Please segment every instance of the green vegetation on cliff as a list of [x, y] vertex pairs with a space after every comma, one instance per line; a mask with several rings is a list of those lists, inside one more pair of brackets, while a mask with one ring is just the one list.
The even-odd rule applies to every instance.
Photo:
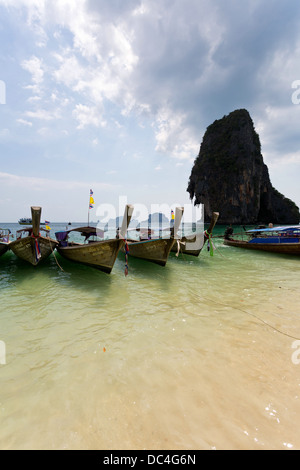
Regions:
[[187, 190], [195, 204], [204, 203], [206, 217], [210, 218], [214, 210], [220, 213], [219, 223], [251, 224], [261, 222], [266, 223], [270, 222], [277, 223], [299, 223], [300, 217], [299, 210], [295, 203], [286, 198], [273, 187], [270, 181], [268, 169], [263, 160], [259, 136], [254, 128], [253, 122], [247, 110], [243, 109], [234, 111], [221, 119], [214, 122], [208, 127], [202, 141], [199, 154], [194, 163]]

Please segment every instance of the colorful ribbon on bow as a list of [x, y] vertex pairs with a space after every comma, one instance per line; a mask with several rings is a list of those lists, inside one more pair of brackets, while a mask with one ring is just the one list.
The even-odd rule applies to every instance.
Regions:
[[129, 275], [128, 274], [128, 257], [129, 249], [127, 241], [125, 241], [125, 276]]
[[35, 251], [36, 261], [38, 262], [41, 257], [41, 252], [39, 243], [37, 238], [35, 238]]
[[208, 238], [208, 243], [207, 248], [209, 252], [210, 250], [210, 256], [212, 256], [214, 255], [213, 251], [214, 253], [214, 246], [212, 240], [212, 235], [210, 232], [209, 234], [207, 230], [205, 230], [204, 235], [207, 240]]

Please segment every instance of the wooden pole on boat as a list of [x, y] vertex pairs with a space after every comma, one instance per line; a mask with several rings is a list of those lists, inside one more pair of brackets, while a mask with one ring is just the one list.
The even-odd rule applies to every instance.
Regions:
[[211, 234], [214, 228], [219, 217], [219, 213], [217, 212], [213, 212], [210, 224], [208, 230], [207, 228], [207, 232]]
[[127, 229], [129, 225], [132, 215], [134, 208], [134, 206], [129, 204], [128, 203], [125, 207], [125, 209], [122, 224], [121, 228], [120, 233], [121, 238], [125, 239], [127, 234]]
[[178, 230], [183, 216], [184, 208], [182, 207], [176, 207], [175, 212], [174, 229], [173, 236], [174, 238], [178, 238], [177, 235]]
[[209, 227], [205, 232], [204, 245], [207, 240], [208, 240], [208, 250], [210, 251], [210, 255], [213, 256], [214, 247], [211, 240], [212, 233], [219, 216], [219, 213], [217, 212], [213, 212], [211, 220]]
[[36, 238], [37, 237], [39, 236], [40, 228], [41, 210], [41, 207], [36, 206], [32, 206], [31, 208], [32, 220], [33, 234]]

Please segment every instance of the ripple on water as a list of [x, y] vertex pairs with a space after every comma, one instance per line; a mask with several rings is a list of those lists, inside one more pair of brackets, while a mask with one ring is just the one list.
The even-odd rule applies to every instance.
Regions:
[[0, 339], [6, 343], [7, 364], [0, 367], [1, 383], [1, 416], [6, 425], [0, 428], [2, 448], [65, 448], [156, 449], [235, 448], [265, 449], [300, 448], [300, 441], [297, 426], [299, 419], [299, 382], [296, 365], [292, 361], [292, 339], [271, 328], [273, 327], [300, 337], [300, 292], [298, 284], [299, 265], [293, 260], [227, 249], [216, 239], [217, 249], [213, 258], [204, 250], [196, 260], [178, 259], [172, 255], [165, 268], [136, 260], [129, 263], [129, 275], [124, 277], [124, 258], [119, 258], [111, 275], [59, 259], [63, 272], [53, 257], [37, 269], [16, 261], [11, 255], [0, 259], [0, 298], [1, 302]]

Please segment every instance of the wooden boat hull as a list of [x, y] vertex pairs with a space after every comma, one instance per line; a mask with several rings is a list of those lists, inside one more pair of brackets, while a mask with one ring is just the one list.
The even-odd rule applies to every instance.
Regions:
[[130, 256], [152, 262], [162, 266], [166, 265], [170, 252], [174, 243], [174, 238], [168, 239], [156, 239], [146, 240], [140, 241], [128, 240], [129, 256]]
[[113, 267], [120, 249], [124, 246], [124, 240], [120, 239], [113, 239], [111, 240], [105, 240], [93, 242], [86, 244], [72, 244], [64, 247], [60, 246], [56, 247], [59, 254], [68, 260], [86, 265], [91, 266], [107, 273], [110, 273]]
[[[200, 252], [201, 252], [205, 242], [204, 234], [202, 233], [198, 233], [193, 237], [183, 237], [175, 241], [174, 243], [171, 251], [176, 253], [179, 254], [185, 254], [196, 257], [199, 256]], [[192, 250], [191, 246], [196, 247], [198, 247]]]
[[[172, 252], [180, 253], [189, 255], [197, 257], [201, 252], [208, 238], [208, 236], [203, 233], [197, 233], [193, 236], [183, 237], [176, 241], [175, 242], [172, 248]], [[213, 212], [211, 221], [208, 229], [207, 230], [207, 234], [212, 234], [214, 228], [217, 222], [219, 215], [217, 212]]]
[[1, 256], [8, 251], [9, 247], [10, 244], [8, 243], [1, 243], [0, 241], [0, 256]]
[[[54, 250], [58, 244], [57, 241], [52, 239], [48, 237], [44, 237], [40, 236], [36, 238], [29, 236], [10, 242], [9, 246], [13, 253], [21, 259], [35, 266], [39, 264], [48, 257]], [[38, 242], [40, 257], [37, 256], [36, 248], [36, 242]]]
[[295, 255], [300, 255], [300, 243], [250, 243], [246, 241], [238, 240], [228, 240], [224, 239], [224, 245], [229, 246], [247, 249], [254, 250], [270, 252], [275, 253]]

